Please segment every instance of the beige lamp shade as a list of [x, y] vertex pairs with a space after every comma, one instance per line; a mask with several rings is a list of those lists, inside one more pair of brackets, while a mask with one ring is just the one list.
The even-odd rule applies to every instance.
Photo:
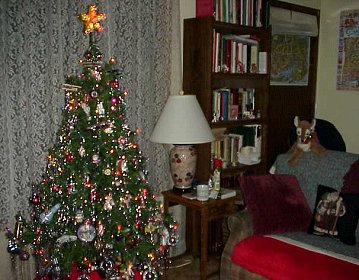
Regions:
[[195, 144], [206, 143], [214, 141], [214, 137], [206, 119], [202, 111], [195, 95], [174, 95], [169, 97], [162, 113], [151, 135], [150, 140], [153, 142], [169, 144]]

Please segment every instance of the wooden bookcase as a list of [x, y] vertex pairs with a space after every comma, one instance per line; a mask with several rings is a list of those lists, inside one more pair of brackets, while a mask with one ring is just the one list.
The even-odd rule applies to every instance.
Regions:
[[[233, 128], [245, 125], [250, 125], [257, 124], [261, 125], [261, 135], [262, 139], [261, 148], [261, 162], [257, 164], [251, 165], [238, 164], [224, 169], [221, 175], [222, 186], [231, 187], [235, 187], [238, 175], [253, 174], [264, 174], [267, 170], [267, 137], [268, 125], [267, 118], [268, 114], [267, 109], [269, 90], [270, 71], [271, 35], [271, 31], [269, 27], [255, 27], [243, 26], [236, 24], [219, 22], [215, 21], [213, 16], [194, 18], [184, 20], [183, 73], [183, 89], [186, 94], [195, 94], [209, 123], [212, 128], [223, 128], [229, 131]], [[218, 32], [224, 35], [228, 34], [237, 35], [252, 35], [259, 39], [259, 51], [267, 53], [267, 70], [266, 74], [251, 73], [228, 73], [220, 72], [216, 73], [212, 71], [214, 31]], [[240, 118], [235, 120], [212, 122], [212, 91], [219, 88], [248, 88], [255, 89], [255, 96], [256, 108], [261, 112], [260, 116], [253, 119], [244, 119]], [[211, 150], [211, 143], [197, 145], [198, 155], [196, 178], [202, 181], [207, 181], [212, 171]]]

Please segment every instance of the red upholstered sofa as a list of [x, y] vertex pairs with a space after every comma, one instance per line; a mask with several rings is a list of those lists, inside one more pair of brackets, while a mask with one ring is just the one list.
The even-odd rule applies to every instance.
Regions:
[[[230, 233], [222, 254], [220, 280], [242, 279], [271, 279], [280, 280], [288, 279], [292, 280], [301, 279], [359, 279], [359, 230], [357, 226], [359, 217], [359, 180], [355, 176], [359, 176], [359, 155], [334, 151], [329, 151], [325, 157], [320, 157], [312, 153], [305, 153], [296, 167], [292, 168], [287, 165], [288, 155], [279, 155], [275, 163], [275, 175], [242, 177], [240, 181], [241, 189], [246, 205], [245, 209], [228, 218], [228, 226]], [[347, 235], [331, 237], [312, 234], [314, 212], [318, 203], [319, 186], [331, 187], [339, 191], [344, 189], [355, 198], [355, 209], [350, 209], [350, 204], [346, 205], [347, 213], [353, 213], [354, 222], [349, 222], [342, 215], [343, 222], [337, 224], [341, 232], [350, 232], [353, 239], [347, 239]], [[349, 172], [355, 177], [348, 178]], [[352, 188], [345, 186], [350, 183]]]

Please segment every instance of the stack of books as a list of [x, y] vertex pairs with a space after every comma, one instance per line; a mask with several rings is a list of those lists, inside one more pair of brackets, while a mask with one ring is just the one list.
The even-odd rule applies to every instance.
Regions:
[[259, 46], [259, 42], [258, 38], [253, 35], [244, 35], [222, 34], [214, 31], [213, 44], [213, 63], [212, 67], [213, 72], [236, 73], [258, 73]]
[[237, 88], [239, 89], [231, 88], [221, 88], [213, 90], [212, 95], [212, 122], [215, 122], [233, 120], [244, 119], [257, 117], [255, 113], [255, 89], [251, 88]]
[[242, 164], [251, 165], [256, 164], [260, 162], [261, 154], [262, 136], [261, 129], [261, 125], [257, 124], [252, 125], [245, 125], [233, 128], [230, 133], [225, 133], [225, 130], [221, 136], [220, 133], [212, 133], [216, 136], [216, 140], [211, 143], [211, 159], [221, 159], [224, 164], [224, 167], [233, 167]]
[[196, 0], [196, 17], [207, 16], [213, 16], [218, 21], [238, 24], [242, 25], [251, 26], [261, 27], [266, 23], [268, 15], [268, 0]]

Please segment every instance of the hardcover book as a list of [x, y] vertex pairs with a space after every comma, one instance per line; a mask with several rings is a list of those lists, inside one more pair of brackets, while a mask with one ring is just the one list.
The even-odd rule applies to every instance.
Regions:
[[236, 196], [236, 194], [237, 194], [235, 190], [226, 188], [221, 188], [220, 193], [221, 200], [222, 199], [224, 199]]
[[196, 0], [196, 17], [210, 16], [214, 16], [213, 15], [215, 8], [214, 4], [214, 0]]

